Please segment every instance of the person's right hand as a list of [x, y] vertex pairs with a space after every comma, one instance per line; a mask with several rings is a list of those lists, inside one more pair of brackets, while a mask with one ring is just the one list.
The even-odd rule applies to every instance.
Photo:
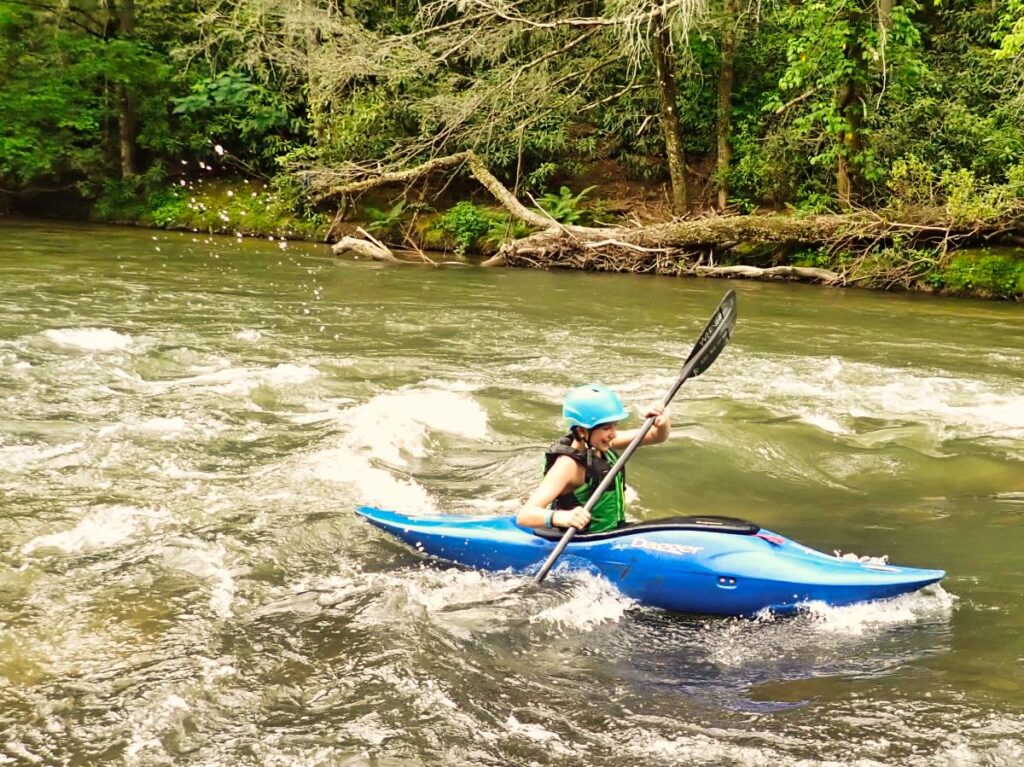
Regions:
[[582, 507], [577, 507], [570, 510], [562, 510], [556, 511], [552, 518], [552, 524], [556, 527], [566, 528], [570, 527], [574, 527], [578, 530], [583, 530], [590, 522], [590, 513]]

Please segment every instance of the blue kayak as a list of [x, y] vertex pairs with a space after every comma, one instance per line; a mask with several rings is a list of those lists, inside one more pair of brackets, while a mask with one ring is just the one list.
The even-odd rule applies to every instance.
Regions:
[[[679, 612], [749, 617], [764, 610], [785, 614], [793, 612], [802, 603], [817, 601], [836, 606], [887, 598], [911, 592], [942, 579], [945, 571], [904, 567], [850, 560], [819, 552], [746, 521], [724, 517], [677, 517], [629, 524], [611, 532], [574, 535], [558, 564], [601, 574], [626, 596], [642, 604]], [[539, 531], [518, 527], [512, 517], [473, 518], [453, 515], [417, 517], [371, 507], [361, 507], [355, 513], [424, 554], [486, 570], [536, 571], [558, 542], [563, 530]]]

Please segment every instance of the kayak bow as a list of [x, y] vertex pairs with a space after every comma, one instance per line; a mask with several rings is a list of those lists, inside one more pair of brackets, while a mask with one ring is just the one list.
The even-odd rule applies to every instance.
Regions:
[[[748, 617], [764, 610], [788, 614], [804, 603], [817, 601], [836, 606], [891, 597], [914, 591], [944, 578], [945, 572], [842, 559], [810, 548], [741, 519], [710, 517], [679, 517], [629, 524], [612, 532], [576, 535], [563, 554], [566, 566], [601, 574], [624, 594], [642, 604], [674, 611]], [[535, 531], [517, 526], [513, 517], [472, 518], [454, 515], [416, 517], [372, 507], [360, 507], [355, 513], [424, 554], [485, 570], [534, 571], [555, 548], [563, 530]]]

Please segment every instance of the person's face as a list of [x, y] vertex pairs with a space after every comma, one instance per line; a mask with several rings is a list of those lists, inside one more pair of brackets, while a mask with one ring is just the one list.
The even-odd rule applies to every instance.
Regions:
[[600, 424], [596, 426], [591, 430], [590, 439], [591, 446], [601, 452], [608, 450], [617, 433], [617, 422], [609, 422], [611, 423]]

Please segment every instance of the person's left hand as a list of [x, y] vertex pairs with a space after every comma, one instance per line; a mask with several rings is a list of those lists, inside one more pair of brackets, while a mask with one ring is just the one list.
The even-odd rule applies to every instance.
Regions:
[[663, 425], [667, 418], [667, 412], [665, 406], [661, 403], [656, 403], [648, 408], [648, 409], [644, 416], [646, 418], [655, 417], [654, 426], [659, 427]]

